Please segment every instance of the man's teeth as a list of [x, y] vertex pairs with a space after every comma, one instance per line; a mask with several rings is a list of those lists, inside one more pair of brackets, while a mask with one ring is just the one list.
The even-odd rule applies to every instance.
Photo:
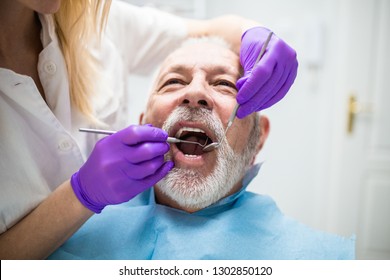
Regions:
[[197, 155], [196, 155], [184, 154], [184, 156], [190, 158], [195, 158], [199, 156]]
[[179, 129], [175, 136], [176, 138], [180, 138], [183, 132], [198, 132], [206, 134], [204, 133], [206, 132], [202, 130], [202, 129], [190, 127], [183, 127]]

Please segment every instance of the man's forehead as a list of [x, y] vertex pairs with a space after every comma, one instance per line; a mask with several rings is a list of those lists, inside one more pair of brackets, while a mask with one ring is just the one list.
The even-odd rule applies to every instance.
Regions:
[[164, 62], [160, 70], [160, 74], [164, 74], [168, 72], [180, 73], [187, 72], [197, 67], [213, 73], [220, 74], [224, 73], [236, 76], [239, 76], [240, 72], [240, 67], [238, 55], [226, 48], [212, 44], [199, 43], [188, 46], [182, 47], [172, 53]]

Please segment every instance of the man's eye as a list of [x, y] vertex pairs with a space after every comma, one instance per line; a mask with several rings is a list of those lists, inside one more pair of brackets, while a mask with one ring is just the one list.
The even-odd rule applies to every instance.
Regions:
[[173, 78], [164, 82], [158, 90], [158, 91], [165, 90], [172, 90], [176, 88], [178, 86], [185, 85], [185, 82], [182, 80], [174, 78]]
[[184, 84], [184, 82], [178, 79], [171, 79], [167, 81], [162, 85], [165, 86], [179, 84]]
[[237, 89], [234, 83], [230, 82], [231, 81], [222, 80], [220, 81], [218, 81], [213, 85], [218, 86], [229, 87], [235, 89], [233, 90], [237, 90]]

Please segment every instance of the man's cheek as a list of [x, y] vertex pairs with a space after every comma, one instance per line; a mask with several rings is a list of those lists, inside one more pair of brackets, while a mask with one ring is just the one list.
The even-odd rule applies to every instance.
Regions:
[[164, 115], [160, 113], [159, 115], [158, 110], [156, 110], [156, 114], [154, 114], [153, 119], [153, 121], [151, 122], [153, 126], [161, 128], [166, 119], [165, 115]]

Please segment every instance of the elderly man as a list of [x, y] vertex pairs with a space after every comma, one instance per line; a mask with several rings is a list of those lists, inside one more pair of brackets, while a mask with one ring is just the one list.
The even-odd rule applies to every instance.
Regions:
[[162, 128], [172, 137], [183, 140], [197, 142], [203, 145], [213, 142], [221, 143], [217, 149], [205, 153], [200, 145], [185, 143], [171, 144], [166, 160], [173, 161], [175, 166], [164, 179], [126, 204], [107, 208], [103, 213], [92, 218], [66, 243], [50, 257], [52, 258], [113, 259], [350, 259], [354, 257], [354, 241], [313, 230], [283, 215], [270, 197], [247, 192], [246, 188], [261, 166], [253, 164], [256, 156], [264, 144], [269, 131], [269, 120], [264, 116], [253, 114], [243, 119], [236, 119], [225, 135], [226, 124], [235, 104], [236, 89], [235, 84], [241, 75], [238, 56], [220, 40], [207, 38], [188, 42], [172, 53], [162, 65], [152, 90], [145, 113], [141, 117], [141, 124]]

